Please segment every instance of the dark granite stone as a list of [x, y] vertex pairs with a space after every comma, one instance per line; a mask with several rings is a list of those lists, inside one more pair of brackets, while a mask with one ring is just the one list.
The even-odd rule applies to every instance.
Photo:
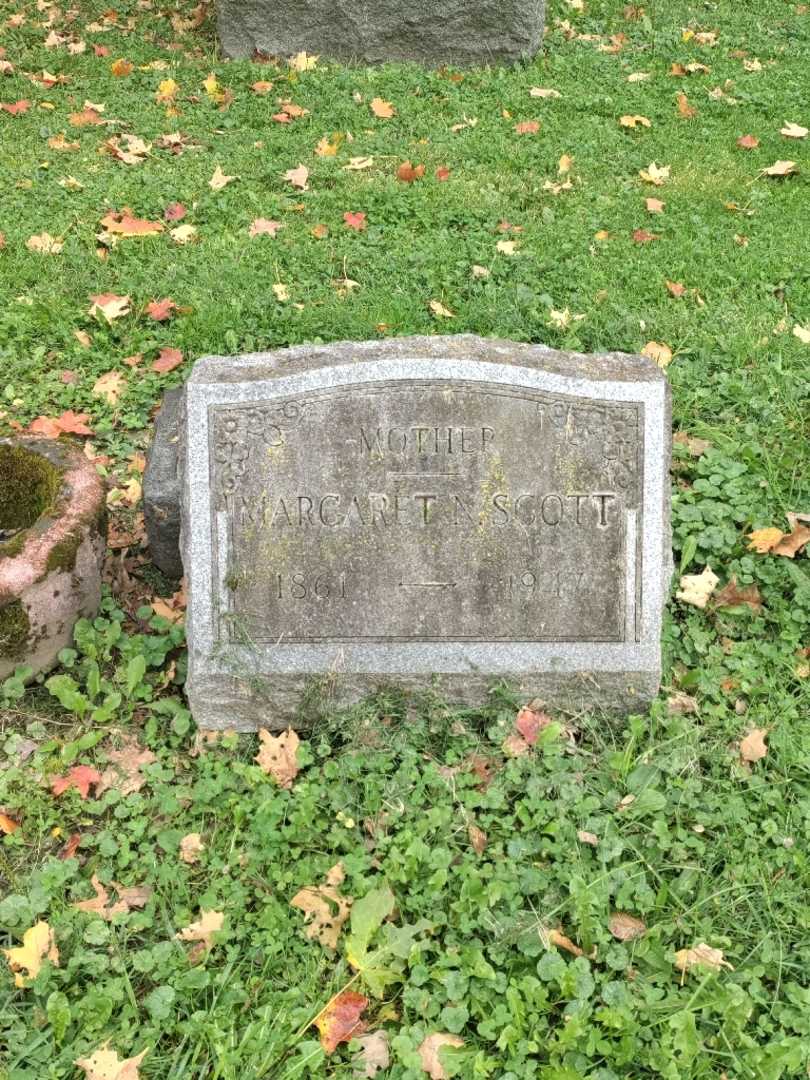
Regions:
[[657, 692], [660, 674], [660, 626], [671, 570], [668, 473], [670, 433], [668, 381], [658, 367], [641, 357], [612, 354], [586, 356], [519, 344], [462, 336], [299, 347], [267, 354], [200, 359], [187, 386], [183, 428], [183, 557], [188, 581], [189, 699], [200, 727], [278, 727], [301, 721], [300, 702], [312, 693], [344, 703], [384, 684], [414, 692], [432, 687], [452, 701], [480, 703], [493, 682], [508, 681], [525, 697], [540, 697], [561, 708], [641, 709]]
[[218, 0], [218, 31], [224, 54], [234, 58], [251, 57], [255, 52], [286, 57], [301, 51], [347, 61], [374, 62], [412, 60], [435, 66], [446, 64], [475, 65], [518, 61], [535, 55], [543, 35], [544, 0], [428, 0], [407, 4], [397, 0]]
[[179, 415], [183, 397], [182, 387], [165, 391], [162, 404], [155, 421], [155, 432], [144, 476], [143, 492], [145, 524], [152, 560], [167, 577], [178, 578], [184, 573], [180, 552], [180, 489], [178, 452], [180, 432]]

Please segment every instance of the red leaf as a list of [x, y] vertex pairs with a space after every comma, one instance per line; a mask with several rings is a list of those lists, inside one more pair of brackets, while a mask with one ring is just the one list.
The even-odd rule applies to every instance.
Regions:
[[633, 238], [634, 242], [641, 244], [650, 242], [659, 239], [659, 236], [644, 229], [637, 229], [633, 231]]
[[73, 857], [81, 841], [82, 837], [80, 833], [72, 833], [63, 849], [59, 852], [58, 859], [63, 860]]
[[168, 221], [175, 221], [180, 220], [186, 216], [187, 211], [183, 204], [178, 202], [168, 204], [164, 211], [164, 219]]
[[181, 351], [175, 348], [166, 347], [161, 349], [158, 358], [152, 363], [152, 370], [161, 374], [169, 372], [173, 370], [183, 362], [183, 355]]
[[168, 320], [171, 316], [173, 312], [177, 310], [177, 306], [173, 300], [169, 298], [150, 302], [147, 306], [147, 312], [153, 319], [160, 322]]
[[104, 57], [109, 56], [110, 50], [107, 46], [96, 44], [94, 44], [93, 47], [96, 57]]
[[435, 173], [435, 177], [438, 181], [442, 182], [448, 180], [451, 174], [450, 170], [446, 166], [441, 166], [436, 169]]
[[532, 745], [536, 743], [540, 731], [552, 722], [551, 718], [543, 712], [537, 712], [525, 706], [518, 713], [515, 723], [516, 728], [527, 744]]
[[320, 1042], [327, 1054], [331, 1054], [341, 1042], [346, 1042], [363, 1031], [366, 1025], [360, 1018], [368, 1003], [368, 999], [357, 992], [346, 990], [336, 996], [314, 1022], [320, 1033]]
[[737, 139], [737, 147], [748, 150], [756, 149], [759, 145], [759, 139], [750, 134], [746, 134]]
[[30, 100], [22, 99], [14, 103], [10, 104], [4, 104], [0, 103], [0, 108], [13, 116], [15, 116], [26, 112], [30, 106]]
[[366, 214], [363, 212], [345, 212], [343, 216], [343, 220], [348, 227], [357, 231], [363, 231], [366, 227]]
[[84, 765], [79, 765], [72, 768], [66, 776], [56, 777], [52, 780], [51, 789], [54, 796], [58, 797], [66, 790], [72, 787], [77, 788], [83, 800], [87, 798], [90, 786], [99, 783], [102, 779], [101, 774], [91, 767]]
[[59, 418], [37, 417], [28, 427], [29, 433], [42, 435], [47, 438], [57, 438], [62, 434], [92, 435], [94, 431], [85, 424], [90, 414], [82, 413], [77, 414], [70, 410], [66, 410]]
[[425, 172], [425, 166], [422, 164], [413, 166], [409, 159], [400, 165], [397, 171], [397, 179], [402, 182], [411, 183], [422, 178]]

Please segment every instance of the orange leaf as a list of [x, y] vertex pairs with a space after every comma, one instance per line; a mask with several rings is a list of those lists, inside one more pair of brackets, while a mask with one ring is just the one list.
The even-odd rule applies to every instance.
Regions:
[[682, 298], [686, 291], [686, 287], [682, 283], [666, 280], [666, 286], [671, 295], [677, 298]]
[[408, 159], [398, 167], [397, 174], [397, 180], [407, 183], [412, 183], [422, 178], [425, 172], [425, 166], [421, 164], [414, 167]]
[[30, 100], [22, 99], [14, 103], [10, 104], [4, 104], [0, 103], [0, 108], [13, 116], [16, 116], [27, 112], [30, 106]]
[[334, 997], [314, 1021], [320, 1033], [320, 1042], [327, 1054], [332, 1054], [340, 1043], [349, 1041], [353, 1036], [362, 1032], [366, 1026], [360, 1017], [368, 1004], [368, 998], [354, 991], [346, 990]]
[[677, 95], [678, 114], [685, 119], [692, 119], [697, 115], [698, 111], [694, 106], [690, 105], [687, 95], [680, 91]]
[[552, 723], [552, 718], [545, 713], [525, 707], [518, 712], [515, 722], [515, 727], [528, 745], [532, 746], [536, 743], [540, 731]]
[[94, 125], [97, 126], [105, 123], [100, 113], [96, 110], [88, 107], [78, 112], [70, 113], [69, 118], [70, 125], [78, 127]]
[[52, 793], [56, 797], [60, 796], [63, 792], [72, 787], [77, 788], [83, 800], [87, 798], [90, 786], [99, 784], [102, 778], [100, 773], [91, 767], [84, 765], [75, 766], [64, 776], [54, 777], [51, 784]]
[[632, 236], [635, 243], [641, 244], [654, 241], [660, 238], [659, 234], [654, 234], [645, 229], [634, 229]]
[[363, 212], [345, 212], [343, 216], [343, 220], [348, 227], [356, 231], [363, 231], [366, 227], [366, 214]]
[[101, 220], [101, 225], [106, 231], [126, 237], [133, 237], [158, 233], [164, 230], [163, 222], [135, 218], [126, 208], [123, 212], [111, 212]]
[[170, 372], [180, 365], [183, 361], [183, 356], [182, 351], [175, 348], [165, 347], [160, 350], [158, 358], [152, 363], [152, 370], [162, 374]]
[[441, 166], [436, 169], [435, 173], [435, 177], [439, 182], [443, 182], [448, 180], [452, 172], [445, 166]]
[[756, 149], [759, 145], [759, 139], [751, 134], [746, 134], [738, 138], [736, 142], [737, 146], [742, 149], [749, 150]]
[[370, 108], [374, 115], [380, 118], [390, 118], [394, 116], [395, 112], [394, 106], [390, 103], [376, 96], [370, 103]]
[[89, 418], [89, 414], [83, 413], [76, 414], [71, 410], [67, 410], [57, 418], [38, 417], [30, 424], [28, 430], [33, 434], [38, 434], [48, 438], [56, 438], [63, 434], [92, 435], [93, 431], [85, 423]]
[[540, 123], [535, 120], [527, 120], [517, 123], [514, 128], [515, 133], [520, 135], [527, 134], [537, 134], [540, 129]]
[[4, 813], [0, 813], [0, 831], [7, 835], [13, 834], [19, 827], [19, 823]]
[[767, 553], [774, 549], [784, 537], [784, 533], [780, 529], [773, 527], [770, 527], [752, 531], [747, 537], [750, 542], [748, 546], [750, 550], [754, 550], [758, 553], [763, 554]]
[[133, 70], [133, 64], [123, 58], [119, 58], [110, 65], [110, 69], [113, 75], [119, 77], [128, 76]]
[[158, 301], [151, 301], [147, 306], [147, 313], [156, 321], [162, 322], [170, 318], [173, 312], [177, 310], [177, 306], [173, 300], [169, 298], [165, 298]]

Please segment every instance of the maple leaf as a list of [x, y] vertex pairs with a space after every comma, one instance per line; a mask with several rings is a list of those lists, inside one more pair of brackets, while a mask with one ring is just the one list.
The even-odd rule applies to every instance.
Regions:
[[704, 967], [718, 972], [724, 967], [730, 970], [734, 970], [730, 963], [724, 959], [722, 950], [713, 948], [704, 943], [700, 943], [693, 948], [678, 950], [675, 955], [675, 967], [685, 974], [696, 967]]
[[124, 742], [121, 748], [108, 750], [107, 755], [110, 763], [105, 769], [97, 786], [97, 795], [110, 788], [114, 788], [123, 796], [139, 791], [148, 779], [140, 773], [143, 766], [150, 764], [157, 759], [150, 749], [141, 749], [135, 740], [130, 739]]
[[57, 418], [39, 417], [32, 421], [28, 428], [29, 433], [41, 435], [47, 438], [57, 438], [63, 434], [92, 435], [93, 431], [85, 423], [89, 418], [89, 414], [83, 413], [76, 414], [71, 410], [67, 410]]
[[540, 129], [540, 123], [535, 120], [526, 120], [517, 123], [514, 128], [515, 133], [519, 135], [530, 134], [537, 134]]
[[551, 717], [544, 712], [533, 710], [528, 707], [524, 707], [519, 710], [515, 720], [515, 728], [530, 747], [536, 744], [540, 731], [546, 728], [553, 722]]
[[86, 799], [91, 785], [96, 785], [96, 797], [99, 793], [99, 786], [102, 779], [101, 774], [91, 767], [84, 764], [72, 767], [65, 776], [54, 777], [51, 783], [52, 794], [57, 797], [70, 788], [76, 788], [79, 792], [82, 799]]
[[724, 607], [746, 605], [755, 613], [761, 612], [763, 606], [761, 596], [756, 585], [752, 585], [741, 588], [737, 585], [737, 577], [733, 575], [725, 586], [714, 595], [714, 603], [717, 608]]
[[102, 397], [112, 406], [116, 405], [121, 394], [126, 386], [126, 379], [122, 373], [115, 371], [110, 371], [100, 376], [95, 382], [92, 390], [93, 396]]
[[374, 161], [373, 157], [352, 157], [347, 164], [343, 166], [343, 169], [351, 171], [358, 171], [373, 167]]
[[179, 90], [179, 86], [174, 79], [169, 78], [160, 82], [155, 97], [156, 102], [167, 104], [173, 102]]
[[620, 941], [632, 941], [646, 934], [647, 927], [643, 921], [629, 914], [622, 912], [614, 912], [611, 916], [608, 924], [608, 928], [611, 934]]
[[794, 161], [779, 160], [771, 166], [763, 170], [761, 174], [773, 178], [783, 178], [798, 173], [798, 169]]
[[660, 368], [665, 369], [673, 359], [673, 354], [671, 349], [667, 344], [650, 340], [641, 351], [643, 355], [654, 361]]
[[68, 152], [79, 150], [81, 144], [77, 141], [72, 142], [67, 139], [64, 132], [60, 132], [59, 134], [48, 139], [48, 147], [59, 152], [63, 151]]
[[41, 920], [23, 933], [23, 945], [2, 950], [7, 959], [11, 971], [15, 973], [15, 987], [24, 988], [39, 974], [45, 957], [58, 968], [59, 964], [59, 955], [52, 930], [47, 922]]
[[666, 282], [666, 288], [671, 295], [676, 298], [682, 298], [686, 292], [686, 287], [681, 283], [668, 280]]
[[158, 357], [152, 362], [152, 370], [159, 373], [164, 374], [173, 370], [183, 362], [183, 355], [181, 350], [175, 348], [163, 347], [160, 351]]
[[426, 1037], [418, 1048], [422, 1068], [432, 1080], [447, 1080], [448, 1075], [442, 1063], [440, 1055], [443, 1048], [459, 1048], [464, 1046], [464, 1042], [459, 1036], [443, 1033], [435, 1033]]
[[119, 58], [110, 65], [110, 70], [113, 75], [119, 77], [124, 77], [130, 75], [133, 70], [133, 64], [123, 58]]
[[360, 1034], [365, 1028], [365, 1023], [361, 1018], [362, 1013], [368, 1005], [368, 997], [351, 990], [344, 990], [330, 1001], [326, 1007], [316, 1018], [315, 1025], [319, 1031], [321, 1044], [327, 1054], [331, 1054], [341, 1042], [349, 1042], [355, 1034]]
[[166, 206], [163, 216], [166, 221], [173, 221], [182, 220], [186, 215], [187, 211], [184, 205], [178, 202], [173, 202]]
[[739, 137], [736, 141], [736, 145], [740, 148], [746, 150], [752, 150], [757, 148], [761, 141], [752, 134], [747, 134]]
[[422, 163], [414, 167], [409, 159], [400, 165], [397, 171], [397, 179], [402, 182], [411, 183], [421, 179], [424, 175], [425, 171], [425, 167]]
[[496, 243], [496, 248], [500, 253], [508, 255], [515, 255], [517, 248], [517, 242], [513, 240], [501, 240]]
[[355, 1036], [360, 1044], [360, 1049], [353, 1060], [353, 1072], [355, 1077], [374, 1078], [379, 1071], [387, 1069], [390, 1064], [390, 1057], [387, 1033], [381, 1029], [367, 1034]]
[[251, 85], [251, 89], [258, 95], [265, 95], [272, 89], [274, 85], [272, 81], [257, 81]]
[[102, 316], [108, 323], [116, 319], [122, 317], [130, 312], [131, 299], [129, 295], [121, 296], [110, 293], [90, 295], [91, 305], [87, 312], [91, 316]]
[[339, 894], [338, 888], [345, 878], [342, 863], [338, 863], [328, 871], [324, 884], [302, 888], [290, 901], [291, 906], [298, 908], [305, 913], [305, 935], [311, 940], [317, 940], [326, 947], [332, 950], [336, 950], [341, 929], [349, 916], [353, 898]]
[[375, 97], [370, 103], [370, 108], [372, 112], [376, 117], [385, 119], [392, 118], [395, 114], [395, 109], [392, 103], [384, 100], [379, 97]]
[[136, 237], [158, 233], [164, 230], [163, 222], [135, 218], [127, 209], [119, 213], [112, 212], [101, 219], [101, 225], [107, 232], [125, 237]]
[[656, 186], [661, 186], [670, 178], [671, 166], [658, 166], [653, 160], [647, 168], [639, 171], [639, 175], [641, 179]]
[[202, 842], [200, 834], [196, 833], [190, 833], [181, 838], [179, 848], [181, 860], [188, 864], [193, 864], [197, 862], [201, 853], [205, 848], [205, 844]]
[[807, 137], [810, 132], [810, 129], [792, 122], [786, 122], [784, 127], [780, 129], [780, 134], [788, 138], [799, 139], [803, 139]]
[[25, 99], [21, 99], [16, 102], [8, 104], [0, 103], [0, 109], [13, 116], [17, 116], [27, 112], [31, 104], [29, 100]]
[[309, 191], [308, 181], [309, 171], [305, 165], [299, 163], [298, 167], [293, 169], [287, 170], [284, 174], [284, 178], [294, 187], [302, 191]]
[[210, 951], [213, 946], [213, 935], [223, 928], [224, 913], [213, 910], [206, 910], [200, 909], [200, 919], [183, 928], [174, 935], [176, 939], [194, 942], [202, 942], [206, 951]]
[[147, 886], [127, 888], [112, 882], [119, 894], [119, 899], [111, 904], [109, 892], [101, 883], [95, 872], [91, 878], [91, 885], [95, 893], [94, 897], [88, 900], [73, 903], [72, 908], [87, 913], [96, 914], [106, 921], [111, 921], [116, 915], [127, 913], [134, 907], [144, 907], [151, 896], [153, 890]]
[[146, 310], [150, 317], [156, 321], [160, 322], [168, 320], [178, 308], [175, 302], [170, 298], [163, 298], [165, 299], [151, 301], [147, 306]]
[[26, 246], [28, 250], [39, 254], [54, 255], [61, 253], [63, 249], [63, 242], [61, 238], [54, 237], [46, 232], [40, 234], [30, 236], [26, 242]]
[[792, 333], [796, 338], [804, 344], [810, 345], [810, 327], [804, 327], [796, 323], [793, 328]]
[[[126, 165], [135, 165], [143, 163], [151, 149], [151, 145], [139, 138], [130, 134], [125, 134], [121, 136], [114, 136], [103, 144], [109, 154]], [[126, 142], [126, 146], [121, 145], [122, 139]]]
[[783, 538], [784, 534], [780, 529], [773, 527], [764, 528], [747, 533], [747, 538], [750, 542], [748, 546], [750, 550], [753, 550], [760, 554], [764, 554], [772, 551]]
[[269, 219], [263, 218], [255, 218], [252, 222], [249, 228], [249, 234], [251, 238], [263, 235], [268, 235], [271, 237], [275, 237], [279, 229], [283, 228], [283, 223]]
[[299, 770], [296, 758], [299, 739], [296, 732], [290, 729], [275, 737], [265, 729], [260, 729], [258, 734], [262, 745], [254, 759], [265, 774], [272, 776], [281, 788], [290, 789]]
[[139, 1080], [140, 1076], [138, 1066], [149, 1051], [145, 1048], [141, 1053], [131, 1058], [121, 1060], [116, 1052], [108, 1049], [106, 1043], [88, 1058], [75, 1059], [74, 1064], [85, 1071], [86, 1080]]
[[289, 289], [287, 285], [280, 282], [272, 284], [272, 290], [276, 298], [280, 302], [285, 302], [289, 300]]
[[620, 126], [631, 129], [634, 129], [639, 126], [651, 128], [652, 124], [648, 118], [642, 115], [634, 114], [630, 115], [624, 115], [619, 118], [619, 122]]
[[321, 240], [326, 238], [329, 234], [329, 227], [324, 223], [318, 223], [310, 229], [310, 234], [316, 239]]
[[701, 574], [687, 575], [682, 576], [679, 583], [680, 587], [675, 597], [683, 602], [702, 609], [706, 607], [709, 598], [720, 580], [708, 565]]
[[366, 216], [365, 212], [347, 212], [343, 213], [343, 219], [346, 226], [358, 232], [363, 230], [367, 227]]
[[739, 748], [740, 757], [742, 761], [747, 764], [755, 763], [763, 758], [767, 755], [768, 748], [765, 742], [765, 738], [767, 734], [767, 729], [754, 728], [740, 741]]
[[219, 164], [217, 164], [214, 173], [208, 183], [209, 187], [215, 191], [222, 190], [225, 186], [240, 178], [237, 176], [232, 176], [224, 174]]
[[106, 123], [98, 110], [86, 107], [83, 110], [69, 114], [69, 123], [73, 126], [79, 127], [86, 126], [98, 126]]
[[663, 213], [666, 203], [653, 197], [649, 197], [645, 201], [646, 208], [649, 213]]
[[455, 314], [441, 303], [437, 300], [434, 299], [429, 302], [429, 308], [433, 315], [438, 318], [454, 318]]

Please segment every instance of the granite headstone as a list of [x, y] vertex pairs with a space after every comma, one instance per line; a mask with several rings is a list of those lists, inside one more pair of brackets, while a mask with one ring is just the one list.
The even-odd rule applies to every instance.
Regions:
[[337, 4], [332, 0], [217, 0], [219, 38], [226, 57], [248, 58], [255, 54], [287, 56], [303, 51], [341, 60], [370, 63], [414, 60], [430, 65], [456, 64], [475, 65], [518, 61], [534, 55], [542, 40], [544, 20], [544, 0], [421, 0], [417, 3], [400, 0], [355, 0]]
[[433, 688], [451, 702], [482, 703], [491, 685], [504, 680], [522, 695], [567, 709], [641, 710], [659, 686], [661, 618], [672, 570], [669, 522], [670, 418], [668, 380], [646, 358], [613, 353], [585, 355], [508, 342], [457, 336], [296, 347], [264, 354], [200, 359], [187, 385], [181, 415], [183, 558], [188, 582], [189, 700], [202, 728], [276, 728], [301, 722], [301, 704], [309, 695], [345, 703], [387, 684], [411, 691]]

